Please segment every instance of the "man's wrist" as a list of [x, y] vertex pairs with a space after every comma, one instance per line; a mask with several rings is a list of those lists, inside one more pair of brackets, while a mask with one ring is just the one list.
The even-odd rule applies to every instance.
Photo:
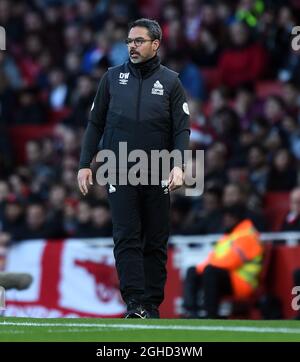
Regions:
[[81, 163], [78, 168], [78, 171], [82, 169], [90, 169], [91, 167], [91, 165], [89, 163], [85, 164], [86, 163]]

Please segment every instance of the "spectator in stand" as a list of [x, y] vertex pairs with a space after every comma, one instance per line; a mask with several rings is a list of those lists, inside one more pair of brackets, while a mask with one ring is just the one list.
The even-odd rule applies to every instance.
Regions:
[[27, 206], [25, 216], [25, 222], [21, 227], [17, 229], [13, 229], [10, 235], [10, 241], [16, 241], [32, 239], [49, 239], [62, 238], [65, 236], [64, 232], [59, 225], [52, 223], [46, 222], [46, 210], [45, 206], [41, 202], [34, 201]]
[[292, 158], [290, 152], [286, 149], [279, 149], [276, 153], [272, 162], [271, 168], [268, 176], [267, 185], [267, 189], [270, 191], [291, 191], [297, 184], [297, 171], [293, 165]]
[[209, 234], [217, 234], [223, 232], [222, 221], [222, 191], [220, 188], [212, 186], [206, 190], [203, 194], [202, 198], [201, 203], [198, 201], [194, 208], [190, 213], [187, 221], [183, 229], [182, 228], [182, 233], [186, 235]]
[[186, 40], [182, 31], [182, 21], [179, 19], [174, 19], [169, 21], [166, 30], [167, 34], [167, 38], [166, 42], [162, 45], [162, 49], [164, 49], [167, 54], [172, 53], [177, 53], [184, 52], [187, 48], [187, 44]]
[[10, 190], [8, 182], [4, 180], [0, 179], [0, 216], [1, 224], [3, 219], [5, 206], [5, 201], [9, 194]]
[[67, 236], [72, 237], [76, 233], [77, 227], [77, 211], [78, 201], [76, 198], [72, 198], [70, 197], [71, 198], [66, 198], [64, 202], [64, 217], [63, 224], [64, 230]]
[[262, 266], [263, 248], [260, 241], [259, 236], [251, 221], [246, 218], [243, 208], [238, 206], [232, 206], [224, 210], [223, 223], [225, 230], [225, 234], [218, 241], [211, 252], [206, 259], [195, 266], [188, 269], [184, 283], [184, 304], [185, 316], [189, 318], [199, 318], [198, 310], [199, 308], [198, 298], [200, 290], [203, 290], [203, 317], [208, 318], [218, 318], [219, 302], [223, 296], [234, 296], [241, 299], [247, 299], [252, 294], [259, 284], [259, 276]]
[[254, 117], [257, 113], [258, 104], [255, 98], [255, 92], [253, 87], [250, 83], [250, 85], [245, 85], [238, 88], [236, 93], [235, 100], [234, 108], [240, 119], [240, 124], [242, 129], [249, 129]]
[[91, 73], [92, 70], [95, 65], [102, 60], [108, 55], [109, 51], [109, 39], [107, 35], [103, 32], [98, 32], [95, 36], [95, 44], [91, 44], [89, 48], [85, 50], [82, 59], [82, 71], [86, 73]]
[[31, 178], [32, 176], [31, 183], [32, 190], [35, 194], [39, 193], [41, 198], [47, 198], [46, 192], [47, 194], [48, 184], [55, 179], [56, 175], [55, 172], [56, 170], [49, 166], [44, 162], [41, 145], [41, 142], [35, 141], [29, 141], [26, 145], [26, 149], [25, 149], [27, 161], [27, 165]]
[[255, 117], [252, 121], [250, 127], [251, 134], [253, 135], [254, 139], [257, 144], [264, 144], [265, 141], [268, 135], [270, 129], [270, 125], [269, 125], [267, 120], [263, 117], [261, 116], [257, 116], [259, 117]]
[[240, 125], [239, 118], [235, 111], [229, 107], [224, 107], [219, 110], [212, 115], [211, 121], [217, 134], [218, 140], [225, 144], [230, 155], [236, 154], [239, 146], [239, 141]]
[[31, 87], [29, 88], [24, 88], [20, 90], [18, 95], [17, 106], [14, 110], [14, 118], [13, 122], [16, 124], [43, 124], [47, 123], [47, 110], [45, 104], [39, 100], [38, 95], [38, 89], [35, 87]]
[[219, 20], [221, 22], [225, 25], [227, 26], [234, 22], [236, 20], [235, 18], [232, 10], [233, 10], [229, 3], [226, 1], [222, 0], [215, 3], [215, 10]]
[[85, 200], [80, 200], [77, 206], [77, 223], [76, 230], [74, 234], [74, 237], [80, 238], [89, 237], [91, 229], [91, 215], [92, 211], [91, 206], [89, 201]]
[[48, 102], [51, 109], [55, 110], [59, 110], [61, 109], [68, 104], [69, 100], [69, 90], [65, 80], [65, 77], [63, 72], [62, 69], [57, 68], [50, 71], [49, 76], [49, 80], [50, 86]]
[[195, 64], [200, 67], [216, 67], [218, 63], [221, 52], [221, 49], [216, 34], [209, 28], [201, 25], [201, 30], [198, 35], [196, 40], [191, 46], [191, 57]]
[[2, 130], [4, 128], [3, 127], [11, 122], [13, 118], [13, 104], [15, 103], [15, 99], [16, 97], [14, 92], [9, 81], [8, 77], [5, 73], [1, 63], [1, 57], [4, 52], [1, 52], [0, 55], [0, 122]]
[[[0, 178], [4, 177], [12, 171], [13, 167], [13, 154], [11, 145], [9, 141], [9, 137], [3, 124], [0, 123]], [[1, 103], [0, 106], [1, 108]], [[1, 118], [0, 121], [1, 123]]]
[[282, 57], [282, 54], [289, 55], [291, 50], [291, 45], [290, 47], [291, 39], [291, 32], [293, 27], [297, 25], [295, 17], [290, 7], [282, 5], [278, 11], [275, 31], [273, 32], [274, 40], [274, 47], [272, 53], [272, 64], [274, 60], [276, 67], [276, 69], [280, 68], [279, 76], [282, 81], [290, 80], [289, 77], [288, 71], [283, 69], [287, 64], [289, 56]]
[[9, 85], [10, 86], [14, 89], [20, 89], [22, 86], [22, 80], [19, 68], [18, 68], [16, 63], [12, 57], [8, 54], [5, 52], [1, 51], [0, 54], [0, 65], [6, 80]]
[[298, 83], [296, 84], [299, 84], [300, 80], [300, 60], [299, 53], [300, 55], [300, 50], [295, 51], [291, 48], [289, 48], [289, 52], [287, 56], [284, 58], [285, 60], [283, 67], [279, 70], [278, 75], [278, 79], [284, 82], [292, 80]]
[[230, 106], [230, 92], [228, 88], [224, 86], [219, 86], [211, 91], [210, 96], [210, 110], [211, 114], [214, 114], [223, 109], [229, 108]]
[[258, 144], [254, 145], [249, 149], [248, 156], [249, 178], [252, 185], [259, 194], [263, 195], [267, 189], [267, 182], [268, 178], [269, 168], [267, 160], [267, 153], [264, 147]]
[[196, 37], [199, 32], [201, 25], [201, 16], [202, 6], [200, 1], [198, 0], [184, 0], [183, 5], [184, 23], [185, 34], [186, 38], [189, 43], [193, 43], [196, 39]]
[[299, 83], [293, 82], [294, 81], [290, 81], [283, 84], [282, 96], [285, 106], [287, 113], [292, 116], [297, 117], [298, 114], [300, 109], [300, 98]]
[[164, 40], [165, 38], [167, 43], [168, 41], [168, 23], [176, 19], [180, 19], [181, 17], [180, 9], [176, 3], [169, 1], [167, 1], [164, 5], [162, 9], [162, 19], [161, 23], [162, 25], [162, 29]]
[[[66, 54], [66, 44], [64, 40], [64, 31], [68, 23], [64, 17], [64, 10], [67, 17], [67, 8], [63, 9], [63, 3], [58, 1], [50, 1], [46, 7], [44, 3], [43, 7], [39, 9], [42, 14], [43, 20], [43, 37], [45, 40], [45, 44], [50, 53], [53, 57], [53, 60], [56, 65], [63, 63], [65, 52]], [[70, 21], [71, 23], [71, 19], [69, 16]]]
[[111, 40], [112, 41], [112, 45], [109, 51], [108, 57], [111, 65], [114, 66], [124, 63], [128, 58], [128, 53], [127, 46], [124, 42], [125, 37], [126, 39], [127, 33], [127, 28], [123, 26], [117, 26], [113, 32], [113, 36]]
[[24, 38], [24, 45], [23, 43], [24, 52], [19, 60], [19, 64], [22, 76], [25, 86], [31, 87], [35, 86], [41, 70], [41, 66], [39, 62], [39, 57], [42, 52], [43, 46], [42, 40], [40, 35], [36, 34], [27, 33], [27, 37]]
[[202, 75], [200, 71], [195, 64], [190, 61], [188, 57], [182, 52], [178, 53], [172, 54], [168, 57], [168, 66], [173, 70], [179, 73], [179, 77], [189, 97], [198, 100], [202, 100], [202, 101], [206, 98], [206, 94], [204, 80]]
[[190, 150], [205, 149], [211, 144], [215, 138], [215, 132], [213, 128], [209, 125], [207, 120], [204, 116], [201, 110], [201, 102], [194, 99], [188, 101], [191, 123]]
[[70, 116], [66, 119], [64, 123], [72, 128], [77, 127], [85, 127], [87, 123], [90, 110], [93, 102], [94, 94], [94, 90], [92, 81], [90, 77], [85, 75], [82, 75], [77, 78], [77, 82], [76, 87], [74, 91], [73, 97], [72, 112]]
[[227, 180], [225, 169], [226, 163], [226, 147], [222, 144], [214, 143], [205, 153], [205, 183], [214, 182], [222, 186], [224, 186]]
[[93, 237], [112, 237], [112, 223], [111, 214], [109, 206], [108, 201], [96, 201], [93, 206], [92, 208], [91, 221], [91, 225], [90, 236]]
[[289, 211], [287, 215], [285, 217], [283, 224], [281, 228], [282, 231], [300, 231], [300, 187], [296, 187], [291, 191], [290, 196], [290, 202]]
[[72, 51], [76, 53], [80, 53], [82, 50], [81, 40], [80, 33], [80, 28], [78, 25], [70, 23], [66, 23], [66, 25], [63, 29], [63, 43], [65, 47], [65, 51], [70, 52]]
[[245, 21], [250, 27], [254, 27], [257, 25], [258, 21], [264, 10], [264, 3], [266, 3], [262, 0], [240, 0], [237, 7], [236, 12], [236, 17], [237, 19]]
[[222, 82], [226, 85], [233, 88], [250, 82], [254, 82], [261, 78], [267, 65], [267, 56], [262, 46], [258, 43], [251, 40], [250, 35], [250, 31], [246, 24], [241, 22], [237, 22], [229, 26], [231, 46], [223, 52], [220, 58], [219, 64]]
[[[3, 238], [3, 233], [10, 234], [17, 233], [21, 231], [24, 225], [24, 203], [20, 200], [14, 194], [10, 194], [6, 199], [5, 203], [4, 214], [2, 218], [0, 216], [1, 226], [1, 233]], [[7, 235], [9, 238], [10, 239], [9, 235]]]
[[266, 231], [266, 224], [263, 216], [260, 212], [256, 210], [252, 210], [248, 207], [247, 203], [250, 198], [249, 193], [244, 184], [243, 186], [237, 183], [229, 183], [224, 187], [223, 196], [223, 207], [239, 206], [244, 208], [245, 212], [245, 216], [252, 221], [256, 228], [260, 231]]
[[65, 67], [67, 74], [66, 79], [69, 89], [73, 89], [73, 87], [75, 87], [77, 79], [81, 71], [81, 59], [79, 55], [75, 52], [68, 52], [65, 57], [64, 64], [65, 62]]
[[285, 132], [285, 136], [286, 136], [289, 148], [293, 156], [298, 162], [300, 159], [300, 129], [298, 125], [297, 121], [294, 117], [287, 115], [283, 118], [282, 125], [283, 131]]
[[183, 26], [181, 11], [178, 6], [173, 2], [167, 2], [162, 10], [162, 26], [163, 38], [166, 40], [162, 46], [166, 51], [167, 53], [179, 51], [184, 51], [187, 47], [187, 43], [185, 35], [182, 30]]
[[49, 199], [48, 203], [47, 208], [49, 211], [47, 217], [48, 222], [49, 222], [55, 225], [59, 225], [61, 229], [62, 227], [63, 229], [64, 213], [64, 202], [66, 198], [66, 190], [64, 186], [60, 184], [55, 184], [50, 188], [49, 193]]
[[15, 173], [11, 174], [8, 179], [10, 190], [14, 195], [16, 195], [17, 199], [25, 203], [27, 201], [30, 194], [33, 190], [30, 190], [29, 184], [31, 180], [31, 175], [27, 167], [21, 167], [20, 168], [15, 170]]
[[282, 119], [285, 113], [285, 108], [283, 99], [280, 96], [272, 95], [266, 99], [263, 110], [263, 114], [271, 126], [272, 125], [277, 125]]
[[[11, 38], [14, 44], [20, 44], [24, 35], [24, 25], [22, 16], [25, 12], [24, 5], [22, 2], [16, 3], [13, 8], [8, 0], [1, 0], [0, 5], [0, 20], [1, 26], [3, 26], [6, 30], [7, 35]], [[24, 10], [24, 12], [16, 13], [16, 9], [20, 10]], [[25, 10], [28, 11], [28, 9]]]
[[297, 23], [295, 20], [294, 15], [288, 7], [284, 5], [283, 1], [279, 9], [268, 9], [265, 13], [261, 23], [259, 26], [263, 32], [262, 36], [265, 40], [266, 47], [268, 48], [270, 55], [270, 59], [272, 59], [272, 66], [270, 70], [269, 75], [276, 78], [278, 71], [280, 79], [283, 81], [289, 80], [289, 77], [285, 70], [280, 71], [286, 64], [285, 63], [286, 55], [290, 53], [291, 47], [291, 35], [292, 29]]

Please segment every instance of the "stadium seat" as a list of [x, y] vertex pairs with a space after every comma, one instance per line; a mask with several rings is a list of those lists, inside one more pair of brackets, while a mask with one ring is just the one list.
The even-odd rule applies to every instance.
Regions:
[[209, 68], [205, 67], [206, 68], [200, 68], [201, 73], [203, 76], [205, 81], [206, 87], [209, 91], [219, 86], [221, 81], [220, 77], [220, 73], [218, 68], [217, 67], [213, 68]]
[[48, 118], [49, 123], [54, 124], [56, 124], [62, 121], [69, 116], [70, 116], [72, 110], [70, 109], [72, 108], [65, 107], [59, 110], [52, 110], [49, 115], [49, 120]]
[[258, 98], [267, 98], [268, 96], [277, 95], [282, 95], [282, 83], [278, 81], [260, 81], [256, 83], [256, 93]]
[[25, 147], [26, 143], [30, 140], [37, 139], [51, 135], [53, 130], [53, 125], [46, 126], [32, 125], [21, 125], [19, 126], [13, 126], [8, 128], [9, 135], [16, 159], [17, 163], [21, 163], [25, 161]]
[[284, 218], [287, 213], [289, 209], [289, 192], [267, 192], [264, 198], [264, 213], [271, 231], [280, 231]]

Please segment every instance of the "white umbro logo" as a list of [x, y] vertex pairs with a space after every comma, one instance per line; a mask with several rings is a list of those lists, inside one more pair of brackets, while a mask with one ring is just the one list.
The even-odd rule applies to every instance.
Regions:
[[169, 192], [168, 185], [169, 187], [169, 180], [161, 180], [161, 187], [163, 188], [164, 194], [168, 194]]
[[163, 95], [164, 93], [164, 89], [162, 84], [157, 80], [154, 84], [152, 89], [151, 93], [155, 95]]
[[116, 188], [112, 185], [110, 183], [109, 189], [109, 193], [112, 193], [116, 191]]
[[127, 85], [129, 77], [129, 73], [130, 75], [129, 71], [128, 73], [120, 73], [119, 76], [119, 84], [126, 85]]

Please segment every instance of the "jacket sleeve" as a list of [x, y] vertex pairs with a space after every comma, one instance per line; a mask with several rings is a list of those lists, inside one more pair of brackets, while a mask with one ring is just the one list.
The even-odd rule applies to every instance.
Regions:
[[237, 269], [243, 265], [245, 261], [242, 256], [239, 249], [234, 247], [231, 247], [226, 254], [221, 257], [218, 257], [214, 254], [208, 264], [224, 269], [231, 271]]
[[239, 268], [245, 263], [250, 261], [258, 255], [262, 253], [262, 248], [257, 238], [251, 235], [243, 236], [236, 239], [232, 244], [230, 248], [227, 253], [219, 257], [214, 253], [212, 254], [210, 259], [209, 264], [222, 268], [229, 270], [234, 270]]
[[226, 254], [221, 257], [217, 256], [214, 251], [211, 252], [208, 257], [205, 261], [196, 265], [196, 269], [197, 273], [202, 274], [206, 266], [210, 265], [230, 271], [234, 270], [238, 268], [243, 265], [244, 262], [240, 254], [238, 249], [234, 248], [230, 248]]
[[[189, 146], [190, 124], [190, 120], [188, 106], [186, 98], [183, 87], [178, 77], [177, 77], [170, 96], [171, 110], [172, 129], [173, 147], [174, 150], [178, 150], [181, 152], [183, 163], [185, 162], [184, 157], [184, 150], [187, 150]], [[183, 165], [177, 165], [181, 167]]]
[[101, 79], [94, 101], [92, 105], [89, 120], [88, 125], [84, 134], [80, 156], [79, 169], [84, 168], [90, 168], [90, 164], [93, 158], [97, 151], [98, 146], [104, 131], [106, 117], [110, 99], [108, 83], [108, 73], [106, 72]]

